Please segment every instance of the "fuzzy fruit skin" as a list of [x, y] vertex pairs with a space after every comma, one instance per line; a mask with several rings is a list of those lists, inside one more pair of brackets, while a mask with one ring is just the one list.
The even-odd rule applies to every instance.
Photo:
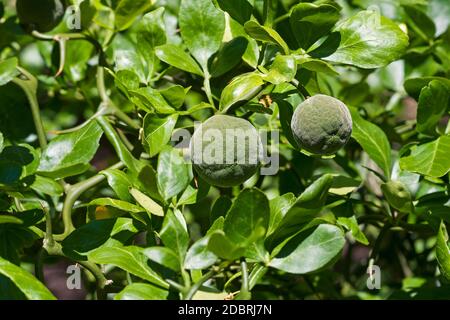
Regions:
[[[255, 174], [259, 167], [262, 156], [263, 147], [258, 132], [248, 120], [225, 115], [215, 115], [199, 126], [195, 131], [191, 141], [190, 149], [193, 166], [196, 171], [201, 178], [211, 185], [222, 187], [230, 187], [244, 183], [248, 179]], [[206, 150], [217, 150], [222, 153], [223, 159], [227, 159], [227, 154], [233, 161], [229, 163], [225, 161], [218, 163], [212, 163], [201, 156], [210, 154]], [[222, 144], [219, 140], [213, 139], [207, 132], [211, 129], [218, 129], [209, 133], [214, 132], [221, 136]], [[227, 136], [234, 139], [233, 148], [226, 148], [226, 142]], [[236, 129], [245, 130], [245, 136], [250, 136], [255, 143], [249, 143], [250, 139], [246, 139], [242, 133], [232, 131]], [[240, 147], [244, 147], [246, 152], [244, 156], [236, 151]], [[252, 155], [255, 158], [251, 159]]]
[[337, 99], [323, 94], [318, 94], [307, 99], [298, 106], [293, 115], [291, 125], [293, 136], [299, 147], [311, 153], [319, 155], [333, 155], [349, 141], [352, 131], [352, 120], [350, 112], [344, 103]]
[[65, 11], [65, 1], [59, 0], [17, 0], [16, 5], [16, 10], [21, 23], [31, 30], [36, 30], [40, 32], [48, 32], [55, 28], [63, 19]]

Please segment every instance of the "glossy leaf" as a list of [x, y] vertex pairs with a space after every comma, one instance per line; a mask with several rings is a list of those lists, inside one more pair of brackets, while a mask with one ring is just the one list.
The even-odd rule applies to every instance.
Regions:
[[182, 0], [180, 5], [179, 22], [181, 35], [186, 45], [190, 52], [206, 71], [207, 65], [209, 59], [220, 47], [225, 29], [225, 17], [222, 11], [217, 9], [210, 0]]
[[114, 12], [115, 14], [115, 25], [117, 30], [121, 31], [129, 28], [136, 18], [143, 13], [153, 4], [154, 0], [120, 0], [117, 5]]
[[38, 170], [40, 174], [53, 178], [62, 178], [82, 173], [89, 167], [89, 163], [95, 154], [99, 146], [99, 141], [103, 133], [99, 125], [94, 120], [81, 129], [77, 131], [59, 136], [52, 140], [48, 146], [43, 152]]
[[134, 188], [131, 188], [129, 192], [137, 202], [140, 205], [148, 212], [157, 216], [164, 216], [164, 213], [163, 208], [149, 197], [138, 190]]
[[293, 80], [297, 72], [297, 66], [295, 58], [292, 56], [277, 55], [275, 58], [273, 63], [270, 68], [268, 73], [265, 75], [264, 80], [273, 84], [278, 85], [285, 82], [289, 82]]
[[436, 246], [436, 257], [439, 267], [441, 273], [444, 278], [448, 281], [450, 281], [450, 249], [448, 243], [448, 236], [446, 228], [444, 222], [441, 222], [438, 233], [437, 237]]
[[187, 163], [181, 154], [180, 149], [168, 147], [160, 152], [158, 160], [157, 176], [158, 182], [158, 187], [164, 200], [167, 200], [177, 195], [185, 189], [193, 178], [191, 165]]
[[410, 155], [400, 159], [400, 167], [405, 170], [436, 178], [441, 177], [450, 171], [450, 159], [448, 156], [448, 150], [450, 150], [450, 136], [446, 135], [440, 137], [434, 141], [417, 146], [412, 149]]
[[253, 9], [252, 4], [247, 0], [232, 1], [228, 0], [217, 0], [218, 5], [221, 9], [229, 14], [232, 18], [238, 22], [243, 25], [247, 21], [250, 19]]
[[331, 225], [323, 224], [318, 227], [309, 235], [305, 238], [303, 234], [298, 235], [290, 240], [281, 251], [270, 263], [271, 267], [291, 273], [300, 274], [305, 274], [320, 270], [332, 262], [341, 252], [345, 243], [344, 233], [338, 227]]
[[189, 235], [187, 230], [186, 223], [182, 214], [179, 210], [169, 210], [165, 216], [162, 228], [159, 234], [165, 246], [171, 249], [176, 253], [180, 260], [184, 260], [184, 257], [188, 248], [189, 242]]
[[150, 282], [163, 288], [168, 288], [168, 284], [154, 271], [148, 266], [147, 262], [148, 258], [144, 254], [145, 249], [134, 246], [125, 246], [123, 247], [102, 247], [91, 252], [88, 256], [90, 261], [100, 264], [112, 264], [132, 274]]
[[263, 193], [257, 189], [245, 189], [239, 194], [226, 216], [224, 224], [224, 232], [230, 240], [236, 243], [242, 243], [247, 241], [252, 235], [257, 228], [263, 228], [267, 231], [270, 217], [270, 212], [269, 203], [264, 193]]
[[450, 91], [444, 84], [437, 80], [433, 80], [427, 86], [422, 89], [419, 99], [417, 114], [417, 131], [430, 135], [436, 135], [436, 126], [444, 115], [450, 102]]
[[281, 36], [273, 29], [269, 27], [260, 25], [258, 22], [252, 20], [245, 23], [244, 27], [247, 34], [251, 36], [253, 39], [264, 42], [272, 43], [279, 46], [284, 54], [289, 54], [290, 50], [289, 50], [288, 46]]
[[124, 172], [120, 170], [114, 169], [106, 169], [108, 170], [101, 171], [100, 174], [103, 174], [107, 179], [109, 185], [114, 191], [120, 200], [131, 202], [133, 198], [131, 196], [129, 192], [129, 188], [133, 185], [132, 184], [130, 177]]
[[156, 286], [150, 284], [140, 283], [132, 283], [126, 287], [114, 297], [114, 300], [164, 300], [168, 298], [169, 292], [166, 290]]
[[231, 107], [237, 104], [240, 104], [252, 99], [260, 92], [264, 83], [262, 76], [256, 73], [247, 73], [234, 78], [224, 89], [222, 92], [220, 100], [220, 110], [225, 112]]
[[155, 51], [155, 52], [159, 59], [172, 66], [181, 70], [189, 72], [198, 75], [203, 76], [203, 73], [199, 66], [191, 56], [178, 46], [171, 44], [165, 44], [167, 45], [158, 46]]
[[351, 234], [355, 240], [364, 245], [368, 245], [369, 243], [368, 239], [367, 238], [363, 232], [361, 231], [356, 218], [357, 217], [353, 216], [349, 218], [345, 217], [339, 217], [336, 222], [340, 225], [341, 225], [351, 232]]
[[151, 158], [155, 156], [167, 145], [170, 140], [178, 118], [177, 114], [172, 115], [162, 118], [152, 114], [147, 114], [144, 120], [143, 129], [144, 127], [144, 134], [143, 138], [145, 143], [144, 146]]
[[247, 49], [248, 43], [249, 43], [247, 39], [243, 37], [237, 37], [226, 43], [222, 47], [219, 51], [217, 55], [212, 62], [211, 67], [211, 77], [218, 77], [226, 73], [232, 69], [240, 63], [242, 57]]
[[361, 145], [364, 150], [371, 158], [383, 171], [386, 177], [390, 177], [391, 165], [391, 151], [390, 144], [384, 132], [376, 125], [362, 118], [357, 110], [353, 108], [350, 108], [353, 122], [353, 128], [352, 137]]
[[12, 80], [21, 73], [17, 70], [18, 63], [18, 59], [16, 58], [10, 58], [0, 62], [0, 86], [2, 86], [6, 84]]
[[28, 272], [23, 269], [0, 257], [0, 274], [6, 277], [12, 281], [23, 293], [29, 300], [56, 300], [52, 293], [40, 282], [32, 275]]
[[309, 3], [300, 3], [294, 7], [289, 20], [294, 34], [300, 47], [306, 50], [318, 40], [329, 33], [340, 17], [338, 9], [331, 5], [325, 4], [317, 5]]
[[144, 249], [144, 253], [149, 259], [170, 269], [176, 272], [180, 271], [180, 260], [178, 256], [172, 249], [165, 247], [152, 247]]
[[368, 11], [362, 11], [338, 24], [336, 30], [340, 32], [341, 36], [341, 41], [338, 49], [332, 55], [327, 57], [326, 60], [339, 63], [348, 64], [367, 69], [382, 67], [400, 58], [405, 52], [408, 45], [408, 37], [395, 23], [379, 14], [379, 12], [367, 10]]

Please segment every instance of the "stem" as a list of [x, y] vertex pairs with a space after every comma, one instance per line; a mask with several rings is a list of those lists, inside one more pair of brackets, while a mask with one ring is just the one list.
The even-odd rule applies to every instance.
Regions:
[[[69, 187], [65, 201], [64, 200], [62, 215], [64, 227], [64, 233], [60, 235], [55, 235], [54, 238], [58, 241], [62, 241], [75, 229], [73, 224], [72, 217], [72, 209], [75, 203], [82, 194], [86, 191], [104, 181], [105, 177], [106, 176], [98, 174], [84, 181], [78, 183]], [[119, 169], [123, 168], [123, 163], [120, 162], [109, 168], [112, 169]]]
[[192, 299], [195, 294], [201, 287], [204, 283], [213, 277], [216, 273], [217, 272], [213, 269], [208, 272], [200, 278], [200, 280], [193, 285], [188, 292], [185, 297], [185, 300], [192, 300]]
[[44, 246], [47, 245], [53, 247], [55, 244], [54, 237], [53, 239], [52, 222], [51, 215], [49, 210], [41, 203], [41, 206], [45, 214], [46, 226], [46, 228], [44, 240]]
[[241, 285], [240, 296], [247, 300], [250, 298], [249, 283], [248, 271], [247, 264], [244, 258], [242, 258], [241, 263], [242, 283]]
[[264, 0], [263, 11], [263, 17], [264, 25], [267, 26], [271, 26], [272, 24], [272, 20], [270, 15], [270, 11], [272, 7], [272, 1], [270, 0]]
[[305, 99], [306, 99], [312, 96], [311, 95], [303, 85], [296, 79], [295, 79], [290, 83], [293, 85], [298, 89]]
[[13, 79], [13, 83], [17, 85], [22, 88], [26, 95], [30, 105], [38, 139], [41, 149], [44, 149], [47, 145], [46, 136], [41, 117], [39, 105], [37, 97], [37, 82], [36, 78], [27, 71], [25, 69], [19, 68], [19, 71], [28, 78], [28, 80], [24, 80], [17, 78]]
[[273, 22], [274, 25], [276, 25], [281, 22], [289, 18], [291, 14], [291, 12], [289, 12], [276, 18]]
[[204, 74], [205, 72], [204, 85], [204, 89], [207, 96], [209, 102], [213, 107], [215, 110], [215, 106], [211, 89], [210, 84], [210, 79], [211, 77], [207, 69], [205, 67]]

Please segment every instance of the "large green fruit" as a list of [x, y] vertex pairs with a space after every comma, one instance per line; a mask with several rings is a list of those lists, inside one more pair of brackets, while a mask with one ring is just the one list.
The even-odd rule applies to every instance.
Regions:
[[209, 184], [221, 187], [229, 187], [241, 184], [255, 174], [259, 167], [262, 157], [263, 147], [258, 132], [249, 121], [231, 116], [221, 115], [217, 115], [210, 118], [196, 129], [192, 138], [190, 147], [193, 166], [197, 173]]
[[27, 29], [34, 30], [41, 32], [48, 32], [55, 28], [63, 19], [65, 11], [65, 0], [17, 0], [16, 5], [16, 10], [20, 21]]
[[344, 103], [337, 99], [326, 95], [319, 94], [307, 99], [298, 106], [293, 115], [291, 126], [294, 138], [299, 147], [311, 153], [321, 155], [331, 155], [335, 153], [347, 143], [351, 136], [352, 130], [352, 120], [350, 112]]

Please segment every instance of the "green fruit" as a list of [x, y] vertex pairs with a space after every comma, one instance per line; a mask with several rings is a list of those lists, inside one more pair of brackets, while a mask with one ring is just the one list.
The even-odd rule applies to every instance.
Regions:
[[412, 204], [412, 198], [410, 192], [407, 187], [403, 183], [399, 181], [395, 181], [391, 180], [391, 181], [382, 184], [381, 187], [384, 195], [391, 206], [401, 212], [412, 212], [413, 205]]
[[351, 136], [352, 130], [352, 120], [350, 112], [344, 103], [337, 99], [326, 95], [319, 94], [307, 99], [298, 106], [293, 115], [291, 125], [293, 136], [299, 147], [311, 153], [321, 155], [330, 155], [334, 154], [347, 143]]
[[224, 187], [229, 187], [241, 184], [255, 174], [258, 169], [262, 155], [263, 147], [258, 132], [249, 121], [231, 116], [221, 115], [217, 115], [210, 118], [196, 129], [192, 138], [190, 147], [193, 166], [197, 173], [208, 183], [215, 186]]
[[48, 32], [55, 28], [63, 19], [65, 11], [65, 1], [59, 0], [17, 0], [16, 5], [16, 10], [20, 21], [27, 29], [36, 30], [40, 32]]

